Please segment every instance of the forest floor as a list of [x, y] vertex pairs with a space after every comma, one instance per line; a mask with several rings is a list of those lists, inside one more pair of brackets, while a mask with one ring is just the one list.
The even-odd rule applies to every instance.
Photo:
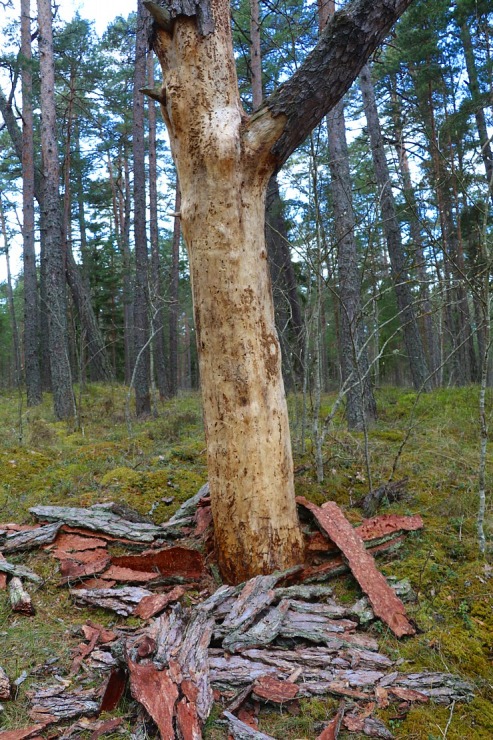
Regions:
[[[478, 388], [444, 389], [419, 397], [409, 391], [385, 388], [378, 392], [379, 419], [367, 436], [346, 431], [341, 415], [335, 416], [324, 447], [326, 481], [317, 484], [311, 443], [308, 439], [301, 454], [299, 400], [291, 398], [297, 493], [319, 505], [330, 499], [337, 502], [354, 525], [364, 518], [356, 503], [368, 492], [368, 469], [375, 488], [389, 481], [407, 477], [408, 499], [381, 507], [378, 513], [421, 514], [425, 529], [409, 534], [397, 557], [377, 561], [384, 575], [410, 579], [417, 598], [406, 610], [419, 629], [417, 636], [399, 641], [379, 620], [371, 628], [381, 651], [394, 659], [403, 658], [399, 671], [415, 672], [423, 670], [451, 672], [474, 682], [475, 698], [468, 704], [414, 706], [401, 718], [393, 706], [377, 712], [396, 737], [421, 740], [493, 738], [493, 558], [480, 556], [476, 539], [477, 479], [479, 451]], [[194, 495], [207, 480], [205, 448], [199, 396], [191, 393], [157, 406], [158, 415], [143, 422], [125, 421], [125, 388], [90, 386], [80, 394], [79, 423], [54, 422], [48, 395], [40, 407], [28, 411], [15, 394], [0, 395], [0, 519], [4, 522], [33, 523], [29, 508], [35, 505], [87, 506], [110, 501], [124, 502], [144, 514], [151, 512], [155, 523], [165, 522], [185, 500]], [[0, 664], [12, 680], [26, 672], [28, 678], [20, 684], [16, 701], [3, 702], [0, 731], [29, 725], [27, 692], [35, 680], [35, 668], [53, 657], [61, 677], [69, 668], [80, 637], [80, 626], [91, 618], [108, 627], [125, 621], [112, 613], [74, 607], [67, 590], [58, 588], [58, 565], [36, 552], [11, 559], [31, 567], [46, 580], [42, 589], [32, 591], [37, 615], [30, 617], [12, 614], [7, 592], [0, 592]], [[264, 708], [260, 713], [260, 730], [277, 738], [314, 740], [338, 708], [337, 698], [301, 700], [298, 714]], [[348, 602], [361, 594], [350, 574], [330, 582], [340, 600]], [[216, 740], [227, 737], [223, 727], [214, 723], [222, 711], [219, 707], [208, 720], [203, 737]], [[133, 703], [129, 697], [112, 716], [128, 717]], [[493, 517], [490, 499], [487, 512], [487, 532], [491, 541]], [[488, 452], [488, 489], [492, 490], [493, 456]], [[334, 397], [325, 396], [322, 413], [329, 413]], [[490, 421], [493, 398], [488, 396]], [[120, 731], [106, 737], [123, 737]]]

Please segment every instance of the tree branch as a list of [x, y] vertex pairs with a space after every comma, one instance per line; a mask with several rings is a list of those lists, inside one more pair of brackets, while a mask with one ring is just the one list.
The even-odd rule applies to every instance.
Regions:
[[[276, 169], [280, 168], [291, 154], [345, 94], [374, 50], [380, 45], [392, 26], [413, 0], [353, 0], [344, 9], [337, 12], [328, 23], [315, 47], [295, 74], [265, 101], [263, 109], [275, 117], [286, 116], [284, 127], [272, 150], [276, 160]], [[263, 112], [261, 108], [255, 118]]]

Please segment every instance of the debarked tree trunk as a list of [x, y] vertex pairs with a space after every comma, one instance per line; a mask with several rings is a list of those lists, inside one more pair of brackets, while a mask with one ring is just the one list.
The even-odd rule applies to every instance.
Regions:
[[368, 56], [411, 0], [354, 0], [348, 12], [338, 13], [301, 69], [251, 116], [246, 115], [240, 103], [232, 45], [229, 0], [160, 0], [159, 4], [143, 0], [155, 20], [152, 44], [163, 70], [163, 87], [148, 93], [161, 103], [181, 188], [181, 225], [189, 254], [203, 398], [212, 509], [220, 570], [228, 582], [240, 582], [258, 574], [289, 567], [302, 561], [303, 545], [296, 510], [288, 417], [282, 377], [280, 347], [275, 328], [272, 295], [264, 236], [265, 193], [271, 176], [345, 92]]

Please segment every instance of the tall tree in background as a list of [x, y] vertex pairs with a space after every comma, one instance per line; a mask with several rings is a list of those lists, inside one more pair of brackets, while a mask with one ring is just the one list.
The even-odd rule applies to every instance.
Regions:
[[42, 399], [42, 393], [39, 352], [39, 308], [35, 245], [35, 225], [34, 202], [35, 176], [34, 151], [34, 133], [32, 91], [32, 66], [30, 0], [21, 0], [21, 43], [22, 65], [21, 77], [22, 83], [22, 164], [23, 199], [23, 258], [24, 280], [24, 367], [28, 406], [38, 405]]
[[[329, 165], [331, 176], [331, 191], [334, 213], [334, 224], [337, 252], [339, 313], [340, 320], [339, 347], [342, 381], [346, 396], [346, 416], [349, 428], [359, 430], [376, 417], [376, 403], [374, 399], [368, 362], [368, 353], [364, 346], [364, 335], [361, 312], [361, 277], [356, 243], [354, 210], [352, 196], [352, 187], [345, 125], [344, 100], [340, 100], [327, 117]], [[335, 12], [335, 2], [319, 0], [319, 27], [321, 32]]]
[[393, 195], [389, 168], [387, 163], [383, 139], [369, 66], [365, 65], [359, 77], [371, 147], [372, 156], [379, 193], [379, 200], [390, 261], [393, 281], [414, 388], [418, 390], [431, 390], [431, 383], [425, 354], [414, 307], [409, 275], [409, 263], [405, 254]]
[[41, 102], [42, 194], [42, 226], [44, 233], [46, 268], [46, 296], [48, 319], [51, 377], [55, 415], [61, 420], [73, 416], [75, 410], [69, 356], [65, 292], [65, 262], [62, 246], [62, 235], [59, 192], [59, 170], [55, 99], [55, 82], [53, 48], [51, 0], [38, 0], [38, 25], [39, 31], [38, 42], [40, 55]]
[[132, 139], [133, 143], [133, 173], [134, 177], [133, 192], [134, 214], [135, 268], [134, 320], [134, 336], [135, 364], [134, 379], [136, 410], [137, 417], [149, 414], [151, 410], [149, 385], [150, 379], [148, 264], [148, 254], [146, 224], [146, 182], [145, 159], [145, 127], [144, 100], [141, 90], [145, 86], [146, 70], [147, 26], [148, 15], [144, 13], [143, 0], [138, 0], [136, 27]]
[[182, 192], [181, 222], [190, 257], [207, 444], [209, 483], [220, 569], [226, 580], [239, 582], [254, 575], [286, 568], [300, 561], [303, 544], [295, 507], [293, 467], [287, 409], [281, 372], [280, 349], [276, 333], [264, 237], [265, 193], [269, 180], [347, 90], [370, 55], [411, 0], [355, 0], [329, 22], [315, 48], [295, 73], [250, 118], [243, 110], [239, 96], [231, 35], [229, 2], [202, 0], [192, 11], [186, 2], [163, 6], [146, 2], [157, 23], [152, 42], [162, 66], [164, 80], [161, 101]]

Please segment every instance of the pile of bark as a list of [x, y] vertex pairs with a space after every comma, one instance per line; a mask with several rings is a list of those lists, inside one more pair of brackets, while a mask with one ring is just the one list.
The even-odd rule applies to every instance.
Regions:
[[[396, 551], [407, 533], [423, 526], [420, 517], [380, 516], [366, 521], [354, 529], [334, 502], [318, 507], [301, 498], [298, 502], [307, 542], [307, 562], [289, 571], [258, 577], [238, 586], [216, 585], [206, 564], [212, 550], [212, 522], [206, 486], [163, 526], [158, 526], [129, 510], [111, 504], [84, 509], [38, 506], [30, 511], [44, 523], [28, 527], [0, 524], [0, 572], [0, 587], [8, 587], [13, 611], [29, 616], [35, 609], [25, 585], [29, 579], [40, 587], [42, 579], [24, 566], [9, 562], [9, 556], [40, 546], [60, 563], [60, 586], [69, 588], [75, 606], [107, 608], [121, 617], [139, 617], [140, 626], [129, 628], [123, 620], [111, 631], [89, 620], [82, 628], [83, 639], [75, 652], [69, 675], [40, 683], [29, 691], [33, 725], [22, 730], [0, 732], [0, 740], [19, 740], [37, 737], [44, 729], [49, 737], [75, 738], [90, 729], [94, 740], [123, 726], [123, 718], [100, 720], [100, 713], [115, 710], [127, 689], [142, 708], [134, 723], [132, 737], [140, 738], [150, 717], [163, 739], [197, 739], [215, 701], [223, 706], [222, 720], [233, 738], [267, 738], [258, 729], [258, 712], [263, 704], [285, 705], [289, 711], [297, 713], [299, 698], [330, 695], [341, 699], [336, 717], [318, 734], [321, 740], [337, 737], [339, 728], [390, 739], [391, 733], [373, 712], [392, 703], [401, 718], [414, 702], [438, 702], [467, 701], [472, 695], [472, 686], [458, 677], [442, 673], [402, 673], [397, 662], [379, 652], [377, 640], [367, 632], [368, 625], [378, 616], [397, 636], [414, 635], [415, 628], [408, 618], [402, 599], [413, 597], [409, 583], [389, 584], [376, 567], [372, 555]], [[337, 604], [327, 580], [350, 569], [365, 595], [350, 606]], [[0, 698], [7, 699], [13, 694], [7, 676], [0, 669]], [[111, 553], [115, 544], [140, 552], [116, 556]], [[44, 665], [39, 674], [51, 673]]]

